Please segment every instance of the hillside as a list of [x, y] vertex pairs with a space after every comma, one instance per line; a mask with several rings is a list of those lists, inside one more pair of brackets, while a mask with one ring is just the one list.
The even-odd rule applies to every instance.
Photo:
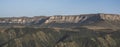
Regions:
[[1, 28], [0, 31], [0, 47], [119, 47], [120, 45], [119, 46], [120, 42], [120, 30], [115, 31], [111, 29], [96, 30], [92, 30], [84, 28], [74, 28], [71, 30], [67, 29], [51, 28], [30, 28], [32, 27], [17, 28], [11, 27], [13, 28]]
[[45, 16], [27, 17], [14, 17], [0, 18], [0, 47], [119, 47], [120, 41], [120, 15], [116, 14], [104, 14], [100, 13], [98, 14], [90, 14], [72, 15], [63, 15], [49, 16]]

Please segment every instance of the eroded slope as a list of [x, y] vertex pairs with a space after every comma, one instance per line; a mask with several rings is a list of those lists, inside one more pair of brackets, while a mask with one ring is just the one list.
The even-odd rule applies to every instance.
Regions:
[[120, 42], [120, 30], [114, 31], [112, 29], [96, 30], [92, 30], [84, 28], [75, 28], [71, 30], [62, 29], [50, 28], [30, 28], [26, 27], [24, 28], [10, 28], [3, 30], [5, 29], [0, 29], [0, 47], [119, 47], [120, 45], [119, 46]]

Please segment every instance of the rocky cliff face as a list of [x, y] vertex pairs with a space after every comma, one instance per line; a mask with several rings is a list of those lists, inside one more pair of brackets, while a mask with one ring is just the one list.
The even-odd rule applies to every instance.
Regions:
[[105, 20], [114, 21], [120, 21], [120, 15], [114, 14], [100, 14], [101, 18]]
[[[48, 20], [47, 19], [45, 23], [81, 23], [89, 19], [90, 18], [93, 19], [94, 17], [95, 20], [99, 20], [100, 18], [101, 17], [97, 15], [99, 14], [87, 14], [89, 15], [86, 14], [84, 15], [74, 15], [62, 16], [51, 16]], [[93, 18], [92, 18], [92, 17], [93, 17]]]
[[86, 14], [82, 15], [75, 15], [61, 16], [51, 16], [48, 20], [47, 19], [45, 23], [80, 23], [89, 21], [93, 22], [91, 21], [98, 21], [96, 20], [100, 21], [98, 20], [104, 20], [115, 21], [117, 21], [115, 20], [120, 21], [120, 15], [112, 14]]
[[42, 16], [36, 16], [34, 17], [12, 17], [0, 18], [0, 25], [32, 25], [37, 24], [35, 25], [39, 24], [40, 25], [42, 23], [44, 23], [44, 20], [45, 22], [48, 17]]
[[5, 24], [6, 25], [11, 24], [15, 25], [16, 24], [20, 25], [18, 24], [27, 25], [40, 25], [42, 27], [79, 27], [85, 25], [92, 25], [99, 26], [97, 25], [102, 26], [106, 26], [106, 25], [110, 27], [116, 27], [114, 28], [118, 27], [116, 28], [120, 27], [119, 24], [120, 26], [120, 15], [114, 14], [104, 14], [100, 13], [102, 14], [89, 14], [75, 15], [66, 15], [52, 16], [47, 17], [45, 16], [31, 17], [22, 17], [14, 18], [16, 17], [12, 18], [0, 18], [0, 25], [4, 25]]
[[50, 27], [62, 27], [60, 26], [67, 27], [71, 27], [69, 26], [73, 27], [77, 27], [85, 25], [85, 26], [89, 25], [100, 26], [104, 26], [104, 28], [107, 24], [107, 27], [115, 27], [115, 28], [119, 26], [120, 28], [119, 24], [120, 26], [120, 21], [119, 23], [120, 19], [120, 15], [114, 14], [84, 14], [82, 15], [73, 15], [59, 16], [53, 16], [49, 17], [49, 19], [45, 21], [45, 24], [44, 22], [43, 26]]

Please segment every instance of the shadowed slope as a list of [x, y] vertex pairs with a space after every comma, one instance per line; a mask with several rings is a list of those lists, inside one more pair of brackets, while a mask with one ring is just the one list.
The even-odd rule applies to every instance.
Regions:
[[92, 30], [85, 28], [73, 28], [72, 30], [64, 29], [47, 28], [31, 28], [25, 27], [23, 28], [10, 28], [3, 30], [2, 28], [0, 31], [0, 46], [3, 47], [119, 47], [120, 45], [119, 46], [120, 40], [120, 30], [117, 30], [115, 31], [111, 29], [94, 30]]

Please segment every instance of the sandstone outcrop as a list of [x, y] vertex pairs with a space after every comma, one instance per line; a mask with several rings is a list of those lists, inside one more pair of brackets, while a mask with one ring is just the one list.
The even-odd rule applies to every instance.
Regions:
[[48, 18], [50, 19], [47, 19], [43, 25], [43, 26], [50, 27], [62, 27], [60, 26], [65, 27], [75, 27], [86, 26], [90, 26], [88, 25], [93, 26], [103, 26], [100, 28], [106, 28], [104, 27], [109, 28], [107, 27], [111, 28], [109, 27], [113, 28], [111, 27], [118, 28], [120, 27], [119, 24], [120, 26], [120, 15], [116, 14], [106, 14], [100, 13], [98, 14], [89, 14], [75, 15], [69, 15], [61, 16], [63, 15], [59, 16], [61, 15], [57, 16], [52, 16]]
[[79, 27], [84, 25], [88, 26], [89, 25], [99, 26], [97, 25], [101, 26], [105, 27], [103, 26], [118, 28], [120, 27], [120, 15], [116, 14], [107, 14], [99, 13], [97, 14], [88, 14], [74, 15], [63, 15], [49, 16], [42, 16], [28, 17], [14, 17], [8, 18], [10, 17], [6, 18], [0, 18], [0, 25], [2, 25], [6, 24], [4, 25], [13, 24], [13, 25], [17, 24], [20, 25], [18, 24], [27, 25], [40, 25], [42, 27]]
[[93, 22], [91, 21], [104, 20], [115, 21], [113, 20], [117, 21], [115, 20], [120, 21], [120, 15], [114, 14], [84, 14], [82, 15], [73, 15], [59, 16], [51, 16], [48, 20], [47, 19], [45, 23], [80, 23], [89, 21]]

